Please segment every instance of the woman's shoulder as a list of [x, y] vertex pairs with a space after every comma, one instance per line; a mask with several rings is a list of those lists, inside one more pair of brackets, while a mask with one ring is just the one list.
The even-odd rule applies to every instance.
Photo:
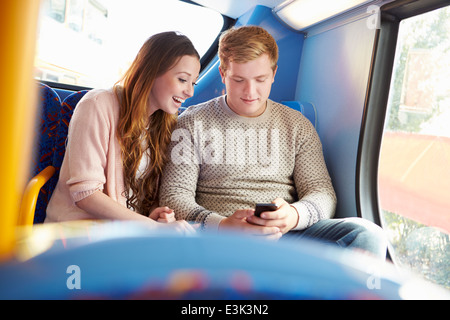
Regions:
[[93, 89], [84, 95], [84, 96], [78, 103], [75, 108], [70, 123], [72, 127], [79, 127], [83, 128], [94, 124], [98, 127], [112, 128], [116, 126], [119, 118], [120, 109], [118, 99], [117, 99], [113, 90], [97, 89]]
[[80, 100], [80, 102], [84, 101], [88, 101], [96, 103], [103, 103], [101, 102], [109, 103], [114, 103], [114, 105], [117, 101], [118, 103], [116, 95], [113, 89], [109, 89], [93, 89], [87, 92], [85, 96]]
[[89, 114], [98, 113], [102, 113], [106, 115], [118, 115], [119, 111], [119, 102], [115, 93], [113, 89], [93, 89], [88, 92], [85, 95], [80, 101], [76, 107], [75, 112], [79, 113], [81, 112]]

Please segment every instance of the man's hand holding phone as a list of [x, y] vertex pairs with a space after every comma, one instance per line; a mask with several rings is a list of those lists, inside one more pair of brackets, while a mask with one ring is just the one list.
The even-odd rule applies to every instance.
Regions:
[[274, 211], [278, 210], [279, 206], [277, 204], [273, 203], [256, 203], [255, 206], [255, 211], [254, 215], [257, 217], [261, 217], [261, 214], [264, 212], [270, 211]]
[[279, 228], [274, 226], [268, 226], [260, 225], [249, 223], [247, 219], [254, 217], [254, 209], [244, 209], [242, 210], [237, 210], [231, 215], [223, 219], [219, 224], [218, 230], [221, 231], [231, 231], [229, 230], [239, 231], [247, 234], [251, 234], [257, 236], [262, 236], [266, 238], [266, 239], [277, 240], [282, 236], [282, 234]]
[[299, 217], [298, 211], [283, 199], [277, 198], [270, 204], [257, 204], [255, 207], [255, 214], [247, 218], [247, 222], [254, 224], [269, 227], [278, 227], [283, 235], [297, 226]]

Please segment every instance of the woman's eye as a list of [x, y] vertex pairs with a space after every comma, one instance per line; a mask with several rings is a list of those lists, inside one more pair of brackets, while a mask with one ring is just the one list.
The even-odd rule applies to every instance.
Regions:
[[177, 79], [182, 83], [186, 83], [188, 81], [186, 80], [181, 78]]

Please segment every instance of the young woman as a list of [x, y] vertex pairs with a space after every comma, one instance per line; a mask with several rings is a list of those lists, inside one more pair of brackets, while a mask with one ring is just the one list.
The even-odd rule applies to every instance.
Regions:
[[153, 36], [147, 40], [122, 80], [109, 90], [97, 89], [89, 91], [77, 105], [70, 123], [65, 157], [62, 164], [59, 180], [48, 206], [46, 222], [87, 219], [140, 220], [152, 227], [173, 228], [181, 232], [193, 232], [192, 228], [186, 221], [175, 221], [174, 213], [169, 207], [158, 207], [158, 196], [159, 179], [166, 161], [166, 152], [176, 120], [176, 116], [178, 109], [184, 101], [193, 95], [195, 82], [200, 70], [199, 56], [192, 43], [186, 36], [173, 32], [164, 32]]

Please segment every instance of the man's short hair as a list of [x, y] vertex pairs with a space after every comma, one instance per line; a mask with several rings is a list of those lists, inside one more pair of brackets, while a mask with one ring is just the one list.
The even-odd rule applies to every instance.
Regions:
[[229, 62], [244, 63], [254, 60], [264, 54], [268, 55], [272, 65], [272, 69], [275, 70], [277, 66], [278, 56], [278, 47], [273, 37], [263, 28], [256, 26], [244, 26], [237, 28], [232, 28], [222, 33], [219, 42], [219, 56], [221, 68], [224, 72], [228, 69]]

